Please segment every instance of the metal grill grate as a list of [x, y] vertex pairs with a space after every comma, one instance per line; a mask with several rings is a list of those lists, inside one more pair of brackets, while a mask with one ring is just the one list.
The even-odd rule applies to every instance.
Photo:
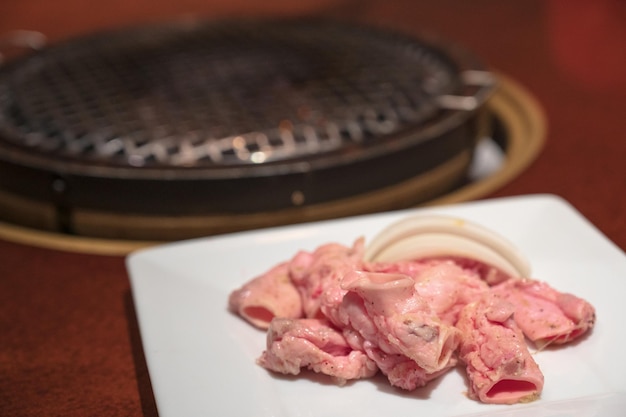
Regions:
[[153, 31], [132, 31], [104, 38], [95, 37], [55, 48], [31, 60], [14, 72], [5, 72], [0, 79], [0, 127], [16, 145], [50, 154], [118, 165], [218, 166], [257, 163], [303, 157], [336, 150], [351, 144], [364, 144], [425, 122], [439, 111], [435, 97], [459, 91], [459, 81], [455, 66], [439, 53], [413, 40], [366, 30], [328, 24], [323, 27], [300, 22], [277, 24], [218, 25], [182, 30], [178, 27]]
[[[313, 206], [374, 192], [424, 175], [454, 159], [466, 166], [478, 134], [478, 116], [493, 87], [492, 77], [472, 56], [461, 49], [385, 30], [342, 23], [307, 20], [190, 22], [117, 30], [74, 39], [54, 45], [0, 67], [0, 215], [5, 192], [12, 208], [16, 197], [25, 206], [53, 205], [61, 230], [73, 231], [77, 212], [172, 216], [242, 213], [262, 213], [304, 206]], [[457, 177], [449, 174], [441, 187], [450, 187]], [[407, 199], [411, 204], [425, 197], [416, 194]]]

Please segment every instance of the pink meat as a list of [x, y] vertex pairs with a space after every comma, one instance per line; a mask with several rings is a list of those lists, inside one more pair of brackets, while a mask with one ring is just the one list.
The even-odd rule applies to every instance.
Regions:
[[476, 270], [463, 268], [455, 261], [439, 258], [434, 259], [373, 264], [366, 265], [367, 270], [373, 272], [396, 273], [410, 276], [415, 282], [415, 289], [441, 319], [448, 324], [455, 324], [460, 311], [464, 306], [478, 297], [484, 292], [489, 290], [489, 286]]
[[460, 267], [468, 271], [470, 271], [476, 274], [487, 284], [491, 286], [498, 284], [512, 278], [510, 275], [497, 268], [474, 259], [461, 257], [456, 257], [452, 258], [446, 258], [446, 260], [452, 261]]
[[456, 357], [451, 357], [446, 366], [438, 371], [429, 373], [419, 366], [416, 362], [402, 354], [389, 354], [374, 346], [366, 342], [365, 350], [368, 356], [374, 360], [381, 371], [388, 379], [391, 385], [400, 388], [411, 391], [424, 386], [429, 382], [434, 379], [445, 373], [456, 365], [457, 361]]
[[478, 277], [488, 286], [496, 285], [511, 278], [508, 274], [492, 266], [473, 259], [458, 257], [431, 257], [387, 263], [376, 263], [366, 264], [364, 269], [373, 272], [390, 272], [403, 273], [410, 276], [415, 276], [420, 274], [425, 269], [443, 263], [452, 263], [463, 270], [470, 275]]
[[452, 326], [457, 322], [460, 312], [465, 305], [477, 299], [485, 292], [489, 290], [489, 286], [477, 273], [463, 269], [452, 261], [440, 260], [439, 262], [433, 263], [414, 278], [416, 282], [415, 287], [419, 296], [425, 300], [439, 318]]
[[343, 384], [348, 380], [371, 377], [379, 370], [374, 362], [361, 351], [352, 349], [347, 343], [342, 334], [323, 320], [313, 319], [277, 319], [271, 322], [267, 337], [267, 348], [257, 362], [268, 370], [285, 374], [298, 375], [304, 368], [333, 377], [339, 384]]
[[448, 367], [452, 356], [458, 344], [458, 331], [452, 326], [442, 322], [426, 301], [416, 291], [413, 279], [404, 275], [355, 271], [345, 276], [342, 285], [348, 292], [343, 299], [341, 311], [346, 313], [340, 319], [343, 324], [356, 330], [364, 340], [387, 354], [401, 354], [416, 362], [426, 373], [434, 373]]
[[515, 306], [515, 321], [522, 330], [524, 334], [540, 348], [552, 343], [559, 344], [566, 343], [579, 337], [593, 327], [595, 320], [595, 310], [591, 304], [584, 300], [571, 294], [561, 293], [543, 282], [530, 279], [517, 279], [506, 281], [492, 289]]
[[420, 366], [412, 359], [400, 353], [392, 353], [386, 352], [369, 339], [375, 340], [378, 331], [372, 319], [368, 316], [363, 299], [353, 292], [348, 292], [344, 298], [344, 302], [340, 310], [342, 318], [347, 322], [343, 329], [344, 336], [349, 345], [355, 349], [363, 351], [373, 360], [381, 371], [388, 379], [391, 385], [407, 390], [413, 390], [423, 386], [456, 365], [456, 357], [451, 356], [446, 366], [435, 372], [429, 372]]
[[542, 282], [509, 277], [499, 271], [474, 260], [434, 258], [386, 263], [368, 263], [363, 261], [364, 239], [357, 239], [351, 247], [333, 243], [323, 245], [311, 252], [300, 251], [290, 260], [277, 266], [230, 294], [229, 307], [257, 327], [268, 328], [267, 347], [257, 363], [272, 371], [295, 375], [306, 369], [331, 376], [340, 384], [348, 380], [369, 377], [381, 370], [393, 386], [409, 390], [420, 387], [457, 365], [457, 353], [465, 364], [470, 384], [469, 396], [486, 403], [513, 403], [531, 401], [539, 396], [543, 387], [543, 376], [525, 344], [524, 335], [541, 347], [551, 343], [565, 343], [587, 332], [595, 322], [595, 311], [589, 303], [575, 296], [558, 292]]
[[459, 357], [466, 365], [466, 370], [470, 385], [469, 397], [487, 403], [510, 404], [533, 401], [539, 396], [543, 388], [543, 376], [538, 366], [530, 354], [521, 331], [513, 319], [514, 306], [492, 293], [488, 293], [478, 301], [468, 304], [461, 312], [457, 325], [462, 334], [459, 352]]
[[340, 244], [332, 243], [320, 246], [312, 253], [300, 252], [290, 261], [290, 276], [294, 284], [298, 289], [301, 295], [305, 317], [314, 318], [326, 317], [323, 310], [329, 310], [328, 316], [332, 316], [332, 310], [341, 303], [345, 291], [341, 289], [340, 282], [344, 275], [351, 271], [360, 268], [364, 250], [364, 239], [358, 239], [351, 248]]
[[389, 262], [384, 262], [364, 263], [362, 270], [369, 272], [390, 273], [401, 274], [414, 277], [420, 274], [425, 270], [432, 266], [433, 262], [429, 260], [403, 260], [405, 261]]
[[302, 316], [302, 304], [300, 295], [289, 276], [289, 263], [281, 263], [263, 274], [255, 278], [230, 294], [229, 301], [229, 309], [240, 315], [249, 322], [259, 328], [266, 329], [273, 317], [298, 318]]

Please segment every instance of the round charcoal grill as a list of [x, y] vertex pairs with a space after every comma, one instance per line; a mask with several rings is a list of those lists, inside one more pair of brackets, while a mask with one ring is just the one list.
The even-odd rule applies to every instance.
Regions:
[[[380, 29], [333, 22], [281, 20], [180, 23], [120, 30], [70, 40], [43, 49], [3, 66], [0, 76], [0, 213], [45, 228], [70, 233], [116, 234], [128, 237], [160, 237], [211, 233], [211, 219], [244, 219], [275, 214], [286, 221], [315, 218], [314, 212], [324, 213], [325, 205], [355, 200], [427, 175], [452, 161], [463, 161], [443, 182], [441, 192], [462, 179], [480, 130], [483, 105], [493, 89], [493, 78], [475, 58], [460, 49]], [[396, 208], [412, 205], [432, 196], [432, 192], [411, 194], [394, 203]], [[139, 218], [143, 232], [113, 230], [107, 224], [115, 217], [131, 229]], [[172, 234], [181, 218], [198, 220], [190, 230]]]

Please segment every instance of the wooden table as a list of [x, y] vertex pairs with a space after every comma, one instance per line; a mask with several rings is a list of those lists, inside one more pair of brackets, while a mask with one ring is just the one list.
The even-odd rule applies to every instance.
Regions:
[[[3, 0], [0, 6], [0, 35], [16, 29], [39, 30], [52, 42], [99, 29], [188, 15], [211, 18], [229, 15], [289, 15], [318, 14], [400, 28], [409, 31], [432, 31], [470, 48], [495, 69], [515, 79], [533, 93], [543, 107], [549, 128], [545, 146], [537, 160], [521, 175], [488, 196], [493, 197], [552, 192], [568, 200], [622, 249], [626, 249], [626, 60], [626, 3], [615, 0], [578, 1], [574, 0], [517, 1], [507, 0], [444, 0], [437, 2], [415, 0], [367, 1], [252, 1], [144, 0], [129, 2], [122, 0], [95, 3], [72, 0]], [[0, 416], [157, 416], [157, 411], [149, 380], [123, 257], [66, 252], [0, 240]]]

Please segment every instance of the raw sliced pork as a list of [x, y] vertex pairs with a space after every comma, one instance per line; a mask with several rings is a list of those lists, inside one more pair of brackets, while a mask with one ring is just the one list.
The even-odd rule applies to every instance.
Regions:
[[551, 344], [561, 344], [569, 342], [586, 333], [593, 325], [595, 321], [595, 310], [592, 305], [585, 300], [571, 294], [560, 292], [544, 282], [530, 279], [512, 279], [494, 287], [493, 291], [515, 306], [515, 320], [527, 338], [534, 342], [539, 349]]
[[263, 274], [255, 278], [230, 294], [229, 301], [229, 309], [238, 314], [257, 327], [267, 329], [273, 317], [294, 318], [302, 317], [302, 299], [289, 274], [289, 263], [281, 263]]
[[277, 318], [272, 321], [267, 336], [267, 348], [258, 360], [258, 364], [268, 369], [279, 373], [297, 375], [304, 368], [333, 377], [341, 386], [348, 380], [371, 377], [378, 371], [374, 361], [361, 351], [352, 349], [347, 343], [341, 332], [337, 330], [324, 320], [314, 319], [302, 319], [298, 320]]
[[494, 293], [486, 293], [482, 298], [465, 306], [456, 325], [462, 334], [459, 352], [460, 359], [466, 364], [466, 371], [470, 382], [469, 397], [487, 403], [510, 404], [535, 400], [542, 391], [544, 380], [543, 375], [529, 352], [522, 333], [513, 318], [515, 307]]
[[413, 390], [426, 384], [460, 363], [464, 364], [469, 382], [469, 397], [485, 403], [512, 403], [532, 401], [540, 396], [544, 384], [543, 375], [530, 353], [524, 337], [538, 346], [566, 343], [587, 333], [595, 323], [595, 311], [592, 305], [580, 298], [554, 289], [547, 284], [530, 278], [508, 275], [477, 260], [457, 256], [377, 262], [364, 260], [364, 241], [361, 237], [351, 247], [333, 243], [322, 245], [312, 251], [299, 251], [290, 260], [280, 264], [233, 292], [229, 300], [229, 308], [257, 327], [268, 329], [266, 348], [257, 363], [274, 372], [296, 375], [305, 369], [328, 375], [342, 385], [348, 380], [370, 377], [380, 370], [392, 385], [407, 390]]

